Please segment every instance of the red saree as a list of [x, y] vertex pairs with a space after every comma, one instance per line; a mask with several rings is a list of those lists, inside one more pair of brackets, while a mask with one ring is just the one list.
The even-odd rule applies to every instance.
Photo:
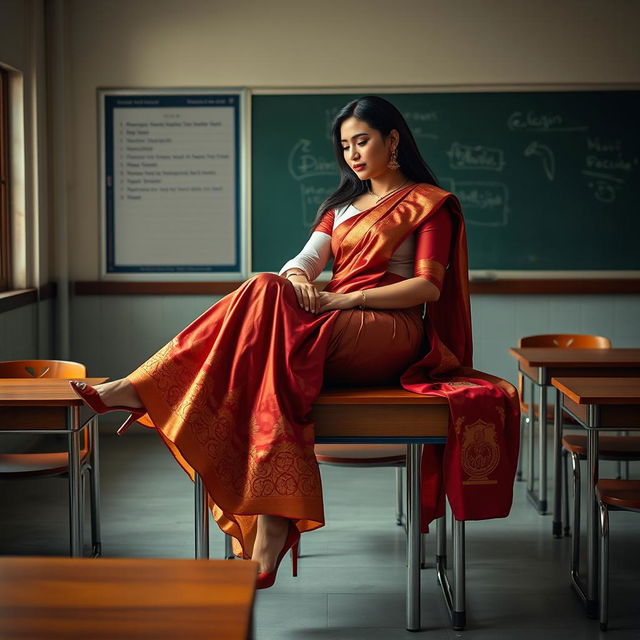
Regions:
[[[142, 423], [155, 427], [182, 467], [193, 477], [194, 468], [202, 476], [216, 521], [223, 530], [238, 539], [246, 555], [252, 554], [257, 514], [268, 513], [291, 518], [302, 532], [324, 525], [320, 478], [313, 448], [314, 430], [308, 415], [323, 383], [323, 366], [339, 310], [315, 316], [299, 307], [292, 285], [282, 277], [264, 272], [250, 279], [205, 312], [129, 376], [148, 412]], [[415, 392], [444, 394], [449, 398], [452, 415], [449, 443], [443, 455], [442, 448], [425, 447], [423, 524], [440, 514], [444, 489], [448, 493], [457, 518], [470, 519], [508, 515], [518, 446], [518, 404], [514, 389], [471, 369], [471, 340], [464, 228], [457, 200], [449, 193], [425, 184], [408, 187], [334, 230], [334, 275], [326, 290], [343, 293], [380, 286], [384, 281], [387, 265], [396, 247], [446, 201], [453, 202], [457, 220], [454, 246], [439, 302], [429, 306], [428, 353], [404, 373], [402, 386]]]

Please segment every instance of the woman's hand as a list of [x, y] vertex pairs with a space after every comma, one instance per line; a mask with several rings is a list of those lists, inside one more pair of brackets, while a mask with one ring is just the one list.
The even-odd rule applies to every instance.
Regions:
[[353, 308], [359, 305], [361, 300], [361, 296], [360, 292], [355, 292], [343, 294], [339, 293], [321, 291], [318, 295], [319, 303], [319, 313], [332, 310], [344, 310]]
[[292, 274], [287, 278], [293, 285], [299, 305], [306, 310], [315, 314], [319, 313], [318, 290], [315, 285], [310, 282], [305, 275]]

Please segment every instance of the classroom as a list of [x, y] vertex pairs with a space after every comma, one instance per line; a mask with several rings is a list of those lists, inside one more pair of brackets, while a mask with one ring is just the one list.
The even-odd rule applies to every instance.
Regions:
[[184, 0], [0, 0], [0, 535], [0, 637], [106, 637], [306, 639], [484, 638], [640, 638], [638, 534], [640, 525], [640, 373], [640, 128], [640, 50], [637, 45], [637, 1], [409, 0], [398, 3]]

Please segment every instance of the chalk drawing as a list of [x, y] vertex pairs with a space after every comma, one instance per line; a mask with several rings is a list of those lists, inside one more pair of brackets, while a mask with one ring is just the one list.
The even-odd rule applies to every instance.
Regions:
[[587, 184], [592, 191], [594, 198], [600, 202], [607, 204], [614, 202], [620, 189], [624, 184], [624, 180], [614, 176], [586, 170], [582, 170], [582, 174], [589, 177]]
[[536, 156], [540, 157], [543, 169], [546, 176], [549, 181], [553, 181], [555, 176], [555, 156], [552, 150], [547, 146], [537, 141], [532, 141], [526, 148], [524, 152], [524, 157], [529, 157]]

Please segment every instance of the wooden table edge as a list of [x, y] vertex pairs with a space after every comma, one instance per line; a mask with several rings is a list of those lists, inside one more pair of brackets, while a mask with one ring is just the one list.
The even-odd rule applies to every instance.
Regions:
[[[40, 399], [24, 398], [17, 399], [13, 398], [4, 398], [1, 396], [2, 392], [3, 382], [12, 381], [30, 381], [33, 379], [27, 378], [0, 378], [0, 406], [10, 406], [17, 407], [21, 406], [36, 407], [41, 406], [58, 407], [65, 406], [72, 407], [84, 405], [83, 401], [70, 390], [68, 398], [58, 399], [52, 399], [44, 398]], [[39, 378], [35, 380], [44, 380], [49, 383], [53, 381], [63, 381], [67, 382], [72, 379], [87, 383], [91, 385], [98, 385], [110, 379], [107, 377], [88, 377], [86, 378], [73, 378], [69, 379], [63, 378]]]
[[[590, 405], [594, 404], [599, 405], [613, 406], [626, 405], [640, 405], [640, 398], [633, 399], [626, 397], [612, 398], [610, 397], [604, 400], [600, 397], [588, 396], [590, 395], [580, 396], [566, 386], [564, 380], [583, 380], [580, 376], [568, 377], [570, 376], [563, 376], [559, 378], [553, 377], [551, 380], [551, 384], [578, 405]], [[599, 378], [590, 377], [583, 379], [592, 382], [595, 380], [613, 380], [618, 381], [618, 378], [610, 377], [605, 377]], [[624, 378], [620, 380], [628, 380], [628, 378]]]
[[622, 351], [637, 350], [634, 348], [620, 348], [600, 349], [583, 348], [578, 349], [562, 347], [512, 347], [508, 349], [508, 353], [525, 366], [551, 368], [560, 366], [564, 368], [575, 368], [577, 369], [585, 367], [598, 368], [606, 368], [627, 369], [640, 368], [640, 356], [638, 361], [631, 360], [625, 361], [616, 360], [610, 361], [601, 359], [592, 361], [582, 362], [571, 361], [567, 362], [560, 360], [539, 359], [528, 358], [518, 351], [523, 350], [543, 349], [550, 351], [556, 351], [563, 354], [574, 352], [592, 351], [602, 355], [612, 351], [619, 353]]
[[569, 389], [561, 382], [562, 378], [559, 379], [554, 377], [551, 380], [551, 385], [555, 387], [574, 402], [577, 404], [586, 404], [588, 403], [580, 402], [581, 398]]

